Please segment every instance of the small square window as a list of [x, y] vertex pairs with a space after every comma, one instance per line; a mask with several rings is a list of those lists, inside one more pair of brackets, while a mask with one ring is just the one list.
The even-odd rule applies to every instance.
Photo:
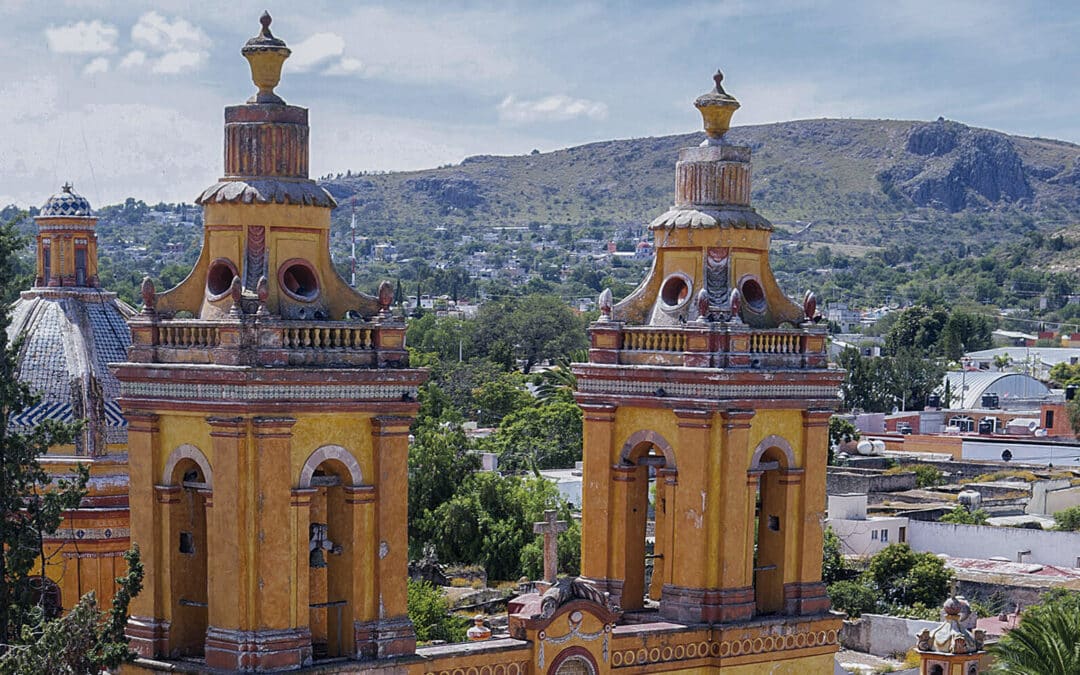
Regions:
[[181, 531], [179, 537], [179, 552], [183, 554], [195, 554], [195, 547], [193, 533], [189, 532], [185, 532]]
[[780, 529], [779, 519], [778, 516], [771, 516], [771, 514], [768, 518], [768, 528], [772, 531], [779, 531]]
[[872, 540], [878, 540], [878, 530], [874, 529], [876, 530], [872, 530]]
[[881, 541], [883, 542], [887, 542], [889, 537], [888, 536], [888, 530], [884, 529], [882, 530], [881, 531]]

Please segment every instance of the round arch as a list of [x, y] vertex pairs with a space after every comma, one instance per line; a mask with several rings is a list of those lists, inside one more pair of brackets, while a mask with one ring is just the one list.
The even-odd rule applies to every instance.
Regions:
[[205, 483], [212, 489], [213, 483], [211, 464], [201, 450], [191, 444], [181, 444], [167, 458], [163, 474], [163, 485], [173, 485], [173, 475], [178, 464], [185, 459], [193, 461], [202, 471]]
[[796, 462], [794, 452], [789, 442], [782, 437], [774, 434], [766, 437], [756, 446], [749, 465], [749, 470], [753, 471], [758, 469], [763, 455], [770, 449], [774, 448], [780, 450], [784, 457], [784, 464], [783, 469], [791, 469], [796, 468]]
[[657, 432], [650, 430], [639, 430], [631, 435], [624, 444], [620, 452], [620, 463], [626, 465], [634, 464], [633, 455], [638, 448], [645, 444], [651, 444], [661, 450], [664, 455], [667, 469], [677, 469], [675, 453], [673, 448], [669, 442]]
[[362, 473], [359, 464], [353, 455], [343, 447], [336, 445], [326, 445], [315, 450], [306, 460], [301, 470], [298, 483], [298, 488], [309, 488], [315, 471], [325, 460], [335, 460], [344, 465], [349, 472], [352, 486], [359, 486], [363, 485]]

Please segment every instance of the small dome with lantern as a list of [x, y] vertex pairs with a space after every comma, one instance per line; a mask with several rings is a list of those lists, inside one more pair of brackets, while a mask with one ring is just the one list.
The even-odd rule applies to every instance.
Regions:
[[65, 183], [59, 192], [51, 196], [44, 204], [39, 215], [43, 217], [69, 217], [86, 218], [93, 217], [89, 201], [74, 191], [73, 186], [69, 183]]

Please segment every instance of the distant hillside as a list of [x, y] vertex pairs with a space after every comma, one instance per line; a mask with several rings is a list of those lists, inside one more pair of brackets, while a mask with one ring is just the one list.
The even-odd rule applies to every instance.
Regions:
[[[970, 243], [1008, 240], [1032, 229], [1051, 231], [1080, 221], [1080, 146], [1071, 143], [1009, 135], [943, 120], [932, 122], [821, 119], [734, 128], [729, 135], [731, 142], [753, 148], [755, 207], [778, 224], [778, 239], [813, 225], [803, 238], [813, 241], [872, 245], [938, 242], [945, 231]], [[344, 177], [323, 182], [345, 207], [353, 205], [368, 232], [478, 223], [485, 226], [544, 224], [644, 224], [666, 209], [673, 197], [673, 169], [679, 148], [699, 144], [702, 134], [683, 135], [600, 142], [549, 153], [507, 157], [483, 156], [469, 157], [459, 165], [421, 171]], [[337, 211], [337, 219], [348, 218], [348, 207]]]

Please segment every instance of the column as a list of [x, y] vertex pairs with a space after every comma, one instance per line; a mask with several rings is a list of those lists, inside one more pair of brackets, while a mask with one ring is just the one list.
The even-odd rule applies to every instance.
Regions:
[[311, 497], [318, 491], [314, 488], [295, 488], [290, 491], [290, 529], [292, 543], [291, 547], [292, 561], [290, 566], [295, 579], [294, 592], [290, 617], [294, 626], [307, 626], [310, 620], [309, 569], [309, 530]]
[[718, 592], [715, 601], [710, 600], [706, 608], [708, 621], [725, 622], [748, 618], [754, 614], [753, 573], [753, 520], [757, 481], [755, 476], [749, 479], [747, 474], [751, 453], [749, 434], [754, 410], [728, 410], [721, 412], [722, 424], [722, 439], [720, 444], [719, 479], [714, 485], [719, 495], [719, 530], [718, 559], [720, 563]]
[[607, 588], [613, 602], [624, 609], [637, 609], [643, 606], [643, 575], [635, 575], [627, 554], [631, 547], [629, 540], [637, 534], [629, 530], [635, 521], [632, 502], [638, 473], [638, 467], [615, 464], [610, 466], [611, 480], [610, 523], [609, 538], [610, 562], [605, 574], [607, 581]]
[[[255, 450], [254, 512], [255, 534], [258, 545], [253, 548], [255, 583], [258, 591], [254, 601], [254, 626], [263, 629], [294, 629], [307, 623], [306, 617], [297, 623], [293, 618], [291, 598], [295, 595], [297, 579], [294, 569], [292, 530], [288, 525], [291, 513], [291, 489], [295, 479], [291, 474], [292, 463], [291, 448], [292, 428], [296, 421], [293, 417], [254, 417], [252, 422]], [[307, 541], [306, 531], [303, 537], [305, 545]]]
[[797, 559], [794, 583], [799, 584], [797, 594], [798, 600], [792, 610], [801, 614], [813, 614], [825, 611], [830, 607], [825, 587], [821, 580], [821, 552], [823, 545], [823, 527], [826, 505], [826, 483], [828, 440], [828, 423], [833, 410], [808, 410], [803, 412], [803, 450], [801, 459], [804, 472], [799, 490], [800, 495], [798, 515], [801, 519], [800, 538], [793, 543]]
[[133, 650], [141, 656], [153, 658], [168, 655], [168, 625], [164, 608], [168, 586], [162, 586], [162, 571], [166, 568], [168, 551], [160, 530], [161, 512], [154, 490], [155, 483], [159, 481], [156, 468], [161, 462], [160, 453], [159, 418], [157, 414], [142, 410], [125, 409], [124, 414], [128, 422], [130, 535], [133, 542], [138, 544], [145, 572], [142, 592], [132, 600], [126, 632]]
[[353, 636], [353, 656], [358, 659], [373, 659], [378, 657], [378, 630], [379, 592], [377, 571], [376, 516], [377, 493], [373, 485], [344, 487], [344, 498], [350, 520], [351, 540], [343, 543], [346, 548], [344, 555], [350, 555], [352, 585], [348, 598], [352, 616]]
[[614, 428], [616, 407], [605, 405], [583, 405], [583, 457], [581, 574], [596, 583], [599, 588], [611, 591], [608, 585], [613, 557], [613, 537], [618, 524], [613, 521], [611, 507], [613, 483], [612, 464], [617, 460], [612, 457]]
[[710, 562], [710, 552], [715, 551], [720, 527], [719, 497], [712, 488], [713, 462], [711, 448], [712, 410], [676, 409], [678, 429], [674, 446], [677, 466], [673, 467], [678, 472], [678, 487], [668, 495], [668, 509], [674, 525], [664, 564], [672, 581], [664, 586], [660, 614], [671, 621], [702, 622], [707, 589], [715, 587], [716, 574]]
[[412, 421], [410, 417], [381, 416], [372, 418], [372, 429], [374, 456], [376, 466], [377, 512], [377, 574], [373, 581], [381, 599], [377, 641], [379, 658], [412, 654], [416, 644], [415, 632], [407, 613], [408, 544], [408, 512], [407, 508], [408, 480], [407, 460], [409, 427]]

